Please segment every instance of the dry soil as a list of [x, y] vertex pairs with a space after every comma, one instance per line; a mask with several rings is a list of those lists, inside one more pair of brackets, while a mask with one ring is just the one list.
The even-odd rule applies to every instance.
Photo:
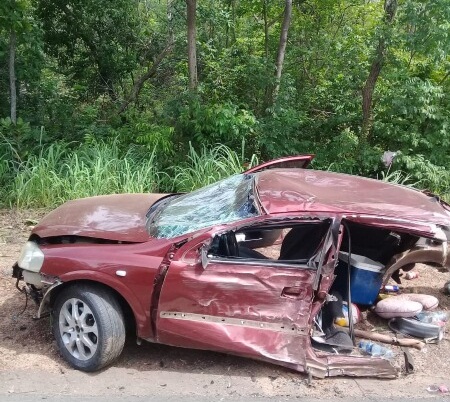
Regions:
[[[31, 300], [25, 306], [25, 297], [15, 287], [15, 281], [11, 277], [11, 267], [16, 260], [32, 227], [46, 211], [20, 211], [0, 210], [0, 396], [15, 393], [38, 395], [63, 393], [71, 395], [156, 395], [166, 396], [199, 395], [215, 397], [287, 397], [316, 396], [321, 398], [354, 397], [361, 399], [375, 397], [415, 397], [420, 398], [439, 395], [427, 391], [427, 387], [435, 384], [450, 387], [450, 341], [448, 333], [439, 344], [430, 344], [422, 351], [410, 349], [415, 362], [415, 374], [406, 375], [401, 350], [397, 347], [392, 347], [396, 355], [395, 364], [400, 372], [396, 380], [333, 378], [314, 381], [309, 385], [305, 376], [278, 366], [212, 352], [189, 350], [145, 343], [141, 347], [129, 341], [121, 357], [113, 366], [94, 374], [81, 373], [70, 368], [59, 355], [49, 327], [48, 319], [32, 320], [37, 308]], [[443, 294], [442, 287], [450, 278], [450, 274], [421, 264], [414, 269], [421, 275], [418, 279], [403, 282], [405, 287], [438, 297], [441, 309], [450, 310], [450, 297]], [[370, 312], [364, 314], [367, 320], [363, 325], [383, 333], [390, 333], [385, 321]], [[450, 400], [449, 394], [440, 396]]]

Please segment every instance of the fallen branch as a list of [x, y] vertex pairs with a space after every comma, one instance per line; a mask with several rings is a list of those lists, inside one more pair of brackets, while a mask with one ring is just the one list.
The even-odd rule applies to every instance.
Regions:
[[386, 335], [372, 332], [355, 329], [354, 331], [355, 335], [359, 337], [381, 342], [383, 343], [401, 346], [410, 347], [421, 350], [425, 347], [425, 343], [419, 340], [410, 338], [397, 338], [394, 334], [394, 336], [390, 335]]

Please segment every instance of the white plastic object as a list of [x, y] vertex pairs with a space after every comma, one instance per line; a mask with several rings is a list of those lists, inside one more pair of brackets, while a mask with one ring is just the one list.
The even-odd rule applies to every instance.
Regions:
[[18, 266], [23, 269], [34, 272], [39, 272], [43, 264], [44, 260], [44, 254], [35, 242], [27, 241], [23, 247], [20, 255], [18, 261]]

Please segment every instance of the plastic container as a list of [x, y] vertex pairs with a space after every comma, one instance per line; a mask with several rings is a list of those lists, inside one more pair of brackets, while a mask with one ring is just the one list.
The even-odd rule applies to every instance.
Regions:
[[391, 349], [378, 344], [371, 341], [365, 340], [361, 340], [358, 345], [359, 349], [364, 353], [370, 355], [374, 357], [380, 357], [388, 360], [394, 357], [394, 353]]
[[[352, 302], [364, 305], [372, 305], [379, 293], [382, 282], [383, 273], [385, 268], [383, 264], [379, 263], [361, 255], [352, 254], [350, 264], [351, 264], [350, 279], [351, 287], [350, 285]], [[347, 277], [348, 253], [339, 252], [339, 261], [337, 269], [338, 281], [337, 287], [345, 300], [347, 297]]]
[[400, 287], [397, 285], [386, 285], [383, 287], [383, 291], [392, 293], [396, 293], [400, 291]]
[[449, 315], [446, 311], [439, 310], [435, 311], [423, 311], [415, 316], [420, 322], [428, 323], [442, 325], [441, 323], [445, 324], [448, 320], [449, 319]]

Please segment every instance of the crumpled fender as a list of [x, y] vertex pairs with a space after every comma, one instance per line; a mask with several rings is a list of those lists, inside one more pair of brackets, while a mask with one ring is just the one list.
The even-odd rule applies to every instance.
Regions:
[[445, 268], [450, 271], [449, 243], [447, 242], [438, 243], [427, 240], [421, 243], [418, 243], [411, 249], [399, 254], [395, 255], [386, 266], [386, 270], [383, 277], [383, 284], [384, 286], [395, 271], [409, 264], [420, 263], [436, 264], [437, 265]]
[[[141, 304], [137, 297], [132, 293], [132, 291], [119, 280], [112, 276], [98, 271], [83, 271], [74, 271], [60, 276], [58, 285], [70, 283], [70, 282], [80, 280], [87, 280], [108, 286], [119, 293], [129, 305], [135, 317], [137, 328], [137, 335], [142, 338], [148, 338], [152, 337], [151, 330], [149, 313]], [[56, 283], [47, 290], [40, 305], [44, 308], [43, 304], [57, 285]]]

